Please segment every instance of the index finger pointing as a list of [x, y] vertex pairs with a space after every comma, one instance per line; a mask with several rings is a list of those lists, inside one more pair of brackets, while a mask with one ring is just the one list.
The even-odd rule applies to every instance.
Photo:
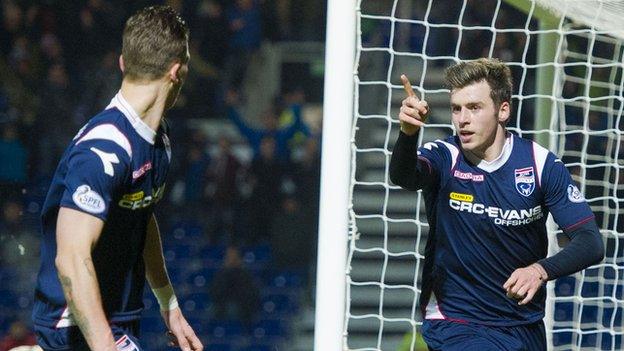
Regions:
[[409, 80], [405, 74], [402, 74], [401, 77], [400, 76], [404, 89], [404, 90], [408, 96], [409, 97], [417, 97], [415, 93]]

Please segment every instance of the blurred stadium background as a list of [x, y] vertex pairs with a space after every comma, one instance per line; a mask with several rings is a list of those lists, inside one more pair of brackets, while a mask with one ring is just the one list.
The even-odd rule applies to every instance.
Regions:
[[[11, 339], [24, 334], [28, 343], [34, 281], [38, 267], [39, 213], [51, 176], [65, 146], [86, 120], [106, 106], [117, 90], [122, 77], [117, 66], [124, 20], [137, 9], [148, 5], [166, 3], [179, 10], [191, 28], [191, 52], [190, 73], [177, 104], [168, 116], [172, 129], [173, 161], [165, 197], [157, 207], [168, 270], [185, 314], [209, 351], [312, 350], [314, 325], [314, 283], [317, 229], [326, 9], [325, 1], [295, 0], [182, 0], [154, 1], [84, 0], [0, 0], [0, 321], [0, 351], [4, 351]], [[429, 46], [423, 50], [424, 28], [407, 23], [397, 25], [397, 37], [387, 20], [363, 19], [361, 25], [363, 47], [388, 47], [396, 39], [398, 50], [427, 53], [444, 59], [428, 61], [426, 78], [414, 77], [421, 85], [439, 86], [443, 67], [452, 61], [455, 50], [456, 31], [441, 27], [430, 32]], [[506, 60], [534, 64], [537, 47], [526, 45], [522, 33], [501, 32], [493, 46], [486, 30], [465, 32], [457, 57], [467, 60], [488, 54]], [[430, 15], [432, 23], [455, 22], [460, 11], [467, 25], [490, 25], [495, 0], [469, 1], [467, 10], [456, 0], [436, 0]], [[146, 291], [142, 338], [146, 350], [166, 350], [163, 326], [155, 299]], [[359, 119], [358, 147], [387, 147], [388, 131], [385, 122]], [[360, 80], [385, 80], [387, 56], [371, 51], [360, 58]], [[385, 114], [388, 97], [373, 86], [360, 87], [360, 114]], [[378, 282], [380, 256], [355, 254], [351, 278]], [[354, 208], [360, 214], [377, 212], [384, 202], [380, 192], [355, 187]], [[378, 325], [357, 321], [350, 323], [351, 344], [360, 345], [375, 344], [380, 334]], [[383, 179], [385, 163], [373, 153], [358, 160], [356, 179]], [[388, 243], [398, 251], [415, 250], [414, 226], [392, 223], [393, 240]], [[415, 284], [413, 262], [398, 259], [385, 277], [390, 284]], [[384, 233], [379, 221], [358, 220], [362, 247], [380, 246]], [[392, 194], [386, 215], [413, 218], [416, 210], [410, 194]], [[411, 341], [410, 328], [386, 326], [387, 350], [407, 350]], [[388, 294], [383, 308], [389, 315], [411, 312], [414, 294]], [[379, 311], [379, 294], [354, 294], [350, 311], [353, 315]], [[521, 29], [527, 22], [526, 15], [505, 4], [498, 11], [499, 20]], [[363, 0], [363, 14], [384, 15], [397, 2], [390, 0]], [[400, 0], [397, 16], [422, 18], [428, 7]], [[393, 64], [392, 81], [403, 71], [420, 74], [413, 57], [405, 56]], [[528, 99], [513, 126], [530, 129], [534, 126], [532, 102]], [[443, 123], [445, 94], [432, 94], [432, 103], [439, 107], [432, 120]], [[515, 66], [516, 82], [527, 79], [525, 94], [530, 96], [535, 73], [524, 74]], [[569, 113], [569, 126], [584, 125], [582, 113]], [[557, 284], [562, 294], [574, 288], [574, 277]], [[582, 84], [568, 84], [566, 97], [580, 93]], [[568, 149], [581, 148], [582, 138], [570, 138]], [[572, 306], [560, 312], [562, 320], [571, 319]], [[621, 247], [615, 245], [613, 256], [620, 256]], [[623, 146], [614, 159], [623, 159]], [[599, 113], [590, 121], [601, 124]], [[599, 184], [589, 191], [601, 192]]]

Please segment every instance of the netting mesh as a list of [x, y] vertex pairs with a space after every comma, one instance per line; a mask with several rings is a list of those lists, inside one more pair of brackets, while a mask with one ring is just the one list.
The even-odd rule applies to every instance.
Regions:
[[[416, 337], [422, 318], [416, 304], [420, 294], [420, 276], [428, 230], [422, 194], [403, 191], [389, 181], [388, 167], [392, 148], [398, 134], [398, 108], [403, 95], [399, 74], [407, 74], [419, 96], [428, 101], [433, 112], [419, 138], [420, 144], [453, 134], [447, 90], [442, 87], [443, 68], [452, 63], [484, 57], [499, 57], [510, 65], [514, 78], [513, 113], [508, 129], [523, 137], [537, 140], [561, 158], [579, 184], [597, 218], [607, 249], [603, 262], [580, 273], [549, 283], [549, 299], [546, 320], [553, 350], [586, 349], [619, 350], [623, 348], [624, 296], [624, 249], [619, 240], [624, 233], [624, 146], [622, 42], [616, 27], [593, 26], [594, 22], [563, 16], [571, 7], [554, 17], [552, 29], [541, 26], [531, 12], [522, 12], [500, 0], [470, 1], [433, 0], [416, 2], [405, 0], [360, 0], [357, 9], [358, 27], [357, 66], [352, 148], [352, 188], [351, 229], [347, 281], [346, 348], [356, 350], [391, 350], [417, 348], [420, 342]], [[550, 60], [538, 55], [540, 38], [547, 38], [552, 45]], [[611, 6], [623, 6], [607, 1], [593, 1], [602, 3], [595, 11], [612, 13]], [[555, 225], [549, 234], [565, 245], [559, 229]], [[550, 77], [545, 90], [536, 88], [542, 75]], [[554, 239], [551, 254], [559, 249]], [[542, 115], [536, 116], [535, 110], [541, 106]]]

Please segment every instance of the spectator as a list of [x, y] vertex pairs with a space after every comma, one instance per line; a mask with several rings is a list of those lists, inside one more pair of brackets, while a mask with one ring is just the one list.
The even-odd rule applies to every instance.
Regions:
[[7, 351], [15, 347], [22, 346], [33, 346], [37, 344], [34, 334], [30, 331], [29, 331], [24, 322], [18, 320], [11, 324], [7, 335], [0, 340], [0, 351]]
[[287, 195], [281, 202], [281, 208], [277, 214], [272, 217], [270, 230], [272, 255], [277, 269], [293, 271], [299, 273], [304, 273], [310, 267], [314, 249], [314, 233], [304, 217], [299, 201], [291, 195]]
[[1, 12], [3, 16], [2, 21], [2, 30], [0, 30], [0, 49], [3, 57], [11, 50], [11, 44], [17, 35], [23, 31], [23, 10], [13, 1], [3, 1], [1, 4], [2, 8]]
[[240, 203], [240, 194], [238, 186], [238, 181], [243, 171], [242, 165], [237, 158], [232, 152], [231, 147], [231, 141], [226, 136], [221, 136], [218, 143], [217, 151], [214, 157], [214, 164], [210, 169], [210, 190], [213, 209], [213, 231], [216, 241], [234, 233], [235, 218], [237, 217], [235, 213]]
[[216, 273], [212, 281], [209, 289], [209, 293], [214, 304], [214, 318], [222, 320], [238, 320], [242, 322], [245, 327], [249, 328], [253, 322], [259, 310], [260, 304], [260, 292], [258, 286], [255, 284], [253, 275], [243, 266], [241, 254], [238, 248], [231, 246], [227, 248], [222, 269]]
[[247, 67], [252, 57], [260, 47], [262, 36], [261, 15], [261, 11], [258, 0], [234, 0], [226, 10], [226, 23], [230, 33], [229, 44], [225, 67], [225, 87], [228, 89], [241, 86], [244, 79]]
[[121, 78], [118, 67], [118, 55], [116, 51], [110, 49], [103, 57], [98, 67], [93, 74], [94, 78], [87, 86], [83, 94], [81, 94], [79, 105], [76, 114], [77, 122], [81, 125], [86, 122], [88, 117], [93, 115], [104, 109], [111, 99], [117, 92], [121, 82]]
[[36, 254], [35, 250], [38, 246], [38, 241], [34, 234], [26, 225], [23, 219], [23, 208], [20, 202], [13, 200], [6, 200], [2, 207], [2, 215], [0, 223], [0, 262], [8, 265], [24, 267], [32, 266], [36, 261]]
[[293, 168], [293, 178], [296, 188], [296, 194], [297, 198], [303, 206], [303, 212], [308, 214], [306, 217], [308, 221], [307, 226], [313, 229], [313, 232], [316, 232], [318, 214], [320, 197], [320, 174], [321, 162], [319, 142], [317, 138], [309, 138], [306, 142], [302, 149], [301, 157], [297, 159]]
[[279, 205], [280, 194], [284, 179], [289, 166], [287, 163], [282, 162], [275, 157], [275, 152], [276, 144], [274, 139], [270, 137], [266, 137], [261, 140], [260, 151], [260, 156], [254, 159], [251, 165], [249, 178], [252, 189], [251, 195], [248, 201], [248, 206], [249, 230], [246, 239], [248, 244], [254, 244], [269, 239], [269, 229], [270, 221], [273, 217]]
[[206, 191], [209, 167], [211, 160], [205, 149], [206, 145], [206, 139], [202, 132], [196, 130], [191, 136], [191, 141], [188, 145], [188, 149], [186, 153], [186, 163], [185, 167], [186, 171], [184, 176], [185, 186], [184, 197], [185, 203], [189, 208], [193, 209], [194, 217], [202, 218], [202, 213], [206, 213]]
[[39, 132], [39, 169], [45, 174], [49, 174], [53, 172], [54, 168], [65, 148], [67, 144], [78, 130], [77, 126], [73, 120], [73, 109], [74, 103], [70, 89], [70, 83], [65, 66], [59, 63], [55, 63], [49, 68], [46, 82], [41, 95], [41, 105], [39, 113], [40, 127], [42, 128]]
[[228, 105], [228, 118], [235, 124], [239, 131], [248, 141], [253, 151], [254, 159], [259, 157], [261, 150], [261, 141], [268, 137], [274, 139], [275, 144], [274, 155], [280, 162], [289, 162], [291, 150], [289, 146], [289, 142], [298, 131], [305, 130], [308, 136], [309, 134], [308, 128], [303, 125], [301, 118], [301, 109], [299, 105], [292, 105], [293, 121], [291, 124], [281, 128], [278, 128], [279, 121], [274, 107], [272, 107], [265, 111], [263, 115], [263, 128], [254, 128], [248, 125], [243, 119], [237, 109], [239, 98], [237, 93], [231, 91], [226, 94], [226, 102]]
[[25, 147], [18, 137], [18, 131], [14, 124], [7, 123], [4, 127], [0, 136], [0, 163], [3, 167], [0, 167], [0, 199], [15, 198], [21, 194], [21, 190], [26, 182], [27, 172], [27, 164], [28, 154]]

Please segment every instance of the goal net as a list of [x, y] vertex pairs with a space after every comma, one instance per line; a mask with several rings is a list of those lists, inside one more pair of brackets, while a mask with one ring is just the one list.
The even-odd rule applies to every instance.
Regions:
[[[398, 134], [398, 109], [404, 94], [399, 76], [403, 73], [409, 77], [418, 95], [429, 102], [432, 112], [419, 137], [420, 144], [454, 134], [450, 121], [449, 92], [442, 87], [443, 69], [451, 64], [480, 57], [498, 57], [510, 65], [514, 78], [513, 113], [507, 128], [522, 137], [536, 140], [560, 157], [586, 197], [597, 219], [606, 248], [606, 257], [601, 263], [574, 275], [549, 283], [546, 317], [550, 350], [584, 349], [619, 350], [624, 349], [624, 243], [619, 240], [624, 234], [624, 121], [622, 117], [624, 85], [623, 71], [624, 5], [618, 1], [438, 0], [419, 1], [397, 0], [360, 0], [356, 9], [358, 34], [356, 52], [355, 92], [352, 143], [352, 165], [349, 249], [346, 282], [347, 292], [344, 348], [351, 350], [417, 350], [423, 346], [418, 336], [422, 318], [417, 304], [420, 296], [420, 277], [429, 227], [425, 215], [422, 194], [405, 191], [390, 183], [388, 170], [392, 148]], [[550, 254], [556, 253], [565, 242], [559, 229], [549, 220]]]

